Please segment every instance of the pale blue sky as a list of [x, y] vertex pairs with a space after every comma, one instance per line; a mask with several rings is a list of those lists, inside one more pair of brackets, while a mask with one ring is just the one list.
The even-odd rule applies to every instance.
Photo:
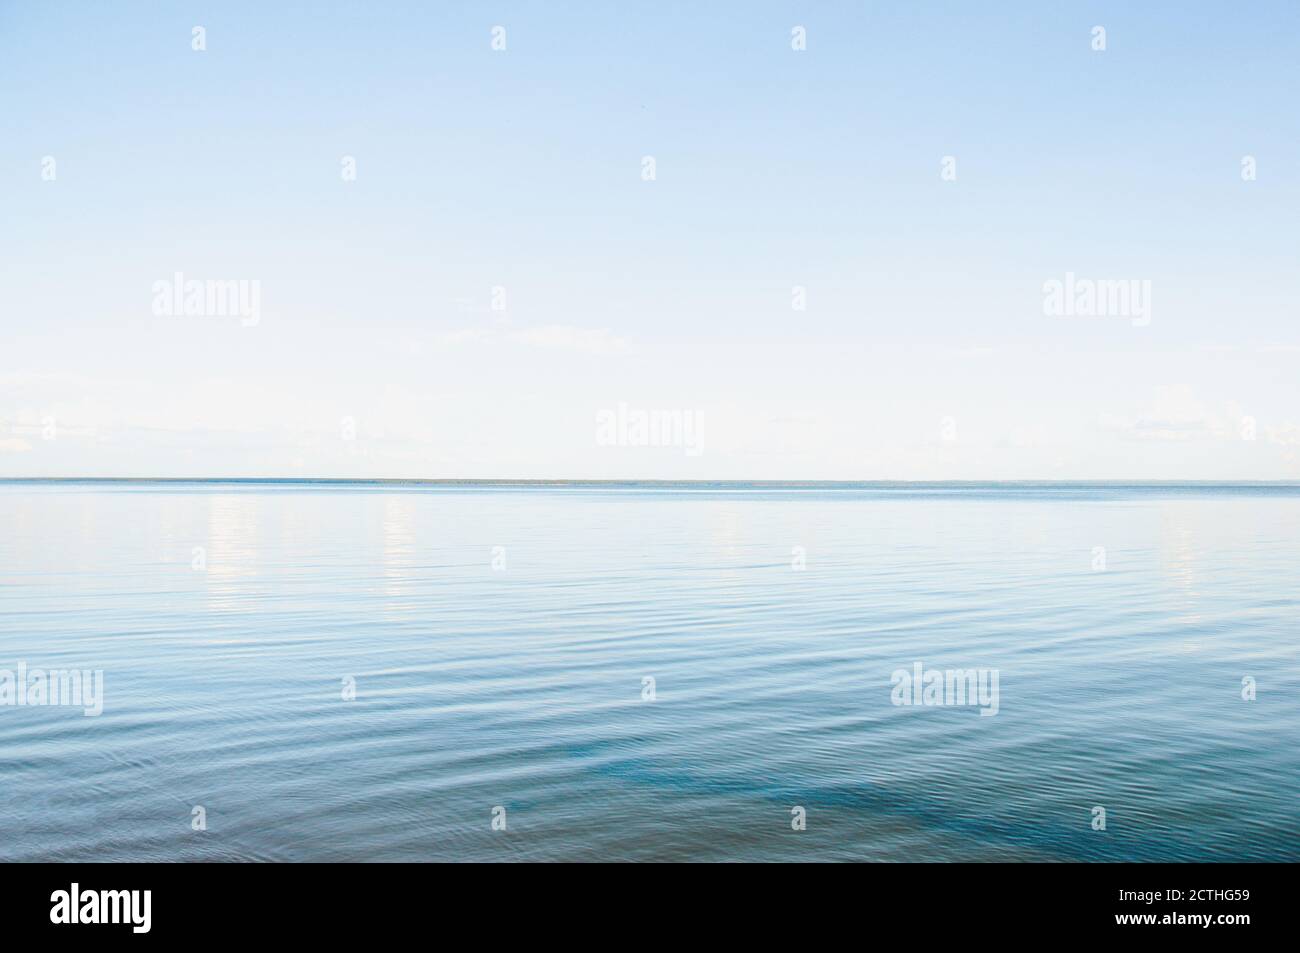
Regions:
[[[1300, 4], [1260, 3], [556, 3], [0, 3], [0, 475], [917, 479], [1300, 479], [1300, 109]], [[1043, 314], [1043, 282], [1065, 276], [1151, 281], [1151, 323]], [[179, 271], [188, 278], [260, 281], [261, 319], [154, 315], [151, 287]], [[599, 445], [596, 415], [617, 406], [698, 414], [700, 448]], [[807, 51], [790, 49], [793, 26], [807, 27]], [[940, 179], [942, 157], [956, 156], [957, 180]], [[490, 49], [492, 26], [506, 27], [506, 51]], [[807, 287], [807, 311], [791, 309], [794, 285]], [[342, 156], [356, 157], [357, 181], [341, 178]], [[192, 26], [206, 27], [206, 51], [191, 49]], [[1258, 179], [1242, 181], [1241, 159], [1255, 157]], [[644, 155], [656, 157], [656, 181], [641, 180]], [[1091, 49], [1093, 26], [1106, 27], [1106, 51]], [[506, 289], [506, 311], [491, 310], [492, 287]]]

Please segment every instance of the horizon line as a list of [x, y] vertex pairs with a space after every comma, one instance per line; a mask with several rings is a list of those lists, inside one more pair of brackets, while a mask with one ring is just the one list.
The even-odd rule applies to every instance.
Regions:
[[1118, 487], [1300, 487], [1300, 480], [1152, 480], [1121, 478], [1115, 479], [1010, 479], [920, 480], [870, 479], [858, 480], [776, 479], [548, 478], [420, 478], [383, 477], [373, 478], [332, 477], [202, 477], [35, 476], [31, 477], [0, 477], [0, 484], [25, 483], [159, 483], [397, 485], [458, 486], [739, 486], [754, 487], [985, 486], [989, 485], [1063, 487], [1077, 486]]

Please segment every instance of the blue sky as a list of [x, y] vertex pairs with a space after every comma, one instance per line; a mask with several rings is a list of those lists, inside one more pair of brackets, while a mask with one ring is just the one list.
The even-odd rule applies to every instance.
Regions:
[[[1296, 271], [1300, 170], [1300, 5], [1277, 3], [937, 3], [499, 4], [0, 3], [0, 475], [943, 479], [1300, 479], [1300, 272]], [[1043, 284], [1069, 273], [1084, 279], [1150, 282], [1150, 318], [1045, 315]], [[152, 287], [179, 272], [187, 279], [258, 282], [259, 317], [155, 314]], [[680, 413], [699, 423], [693, 448], [598, 441], [597, 416], [616, 408]], [[806, 28], [807, 50], [791, 49], [792, 27]], [[941, 178], [943, 157], [956, 157], [956, 180]], [[1258, 177], [1243, 181], [1242, 157], [1254, 157]], [[205, 28], [206, 50], [192, 50], [193, 26]], [[356, 180], [340, 175], [344, 156], [356, 158]], [[1091, 49], [1096, 25], [1106, 28], [1106, 50]], [[655, 157], [655, 180], [642, 179], [642, 157]], [[794, 287], [806, 288], [806, 311], [792, 308]], [[496, 25], [505, 28], [506, 50], [490, 47]]]

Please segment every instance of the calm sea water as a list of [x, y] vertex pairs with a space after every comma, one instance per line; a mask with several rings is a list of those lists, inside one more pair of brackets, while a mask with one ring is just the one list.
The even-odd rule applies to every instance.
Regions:
[[[0, 484], [0, 667], [102, 669], [103, 715], [50, 706], [0, 706], [0, 860], [1300, 860], [1300, 489], [1260, 487], [488, 487], [10, 482]], [[1000, 708], [892, 705], [891, 673], [923, 667], [998, 670]], [[794, 807], [805, 808], [807, 830], [792, 830]], [[1094, 807], [1106, 808], [1106, 830], [1093, 830]], [[1242, 699], [1244, 677], [1255, 678], [1257, 698]], [[196, 806], [205, 810], [207, 830], [192, 830]]]

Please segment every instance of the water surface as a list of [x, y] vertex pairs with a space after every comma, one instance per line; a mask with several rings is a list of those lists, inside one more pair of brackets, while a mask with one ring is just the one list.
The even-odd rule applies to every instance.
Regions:
[[[1274, 486], [968, 485], [479, 485], [9, 481], [0, 484], [0, 667], [103, 669], [106, 700], [99, 718], [69, 707], [0, 707], [0, 860], [1300, 860], [1300, 489]], [[919, 661], [929, 668], [997, 668], [1000, 711], [891, 705], [891, 673]], [[791, 830], [792, 807], [807, 810], [807, 830]], [[207, 831], [191, 830], [195, 806], [206, 811]], [[506, 831], [492, 830], [493, 808], [505, 808]], [[1097, 806], [1106, 808], [1106, 830], [1091, 828]], [[1241, 698], [1248, 675], [1259, 694]]]

